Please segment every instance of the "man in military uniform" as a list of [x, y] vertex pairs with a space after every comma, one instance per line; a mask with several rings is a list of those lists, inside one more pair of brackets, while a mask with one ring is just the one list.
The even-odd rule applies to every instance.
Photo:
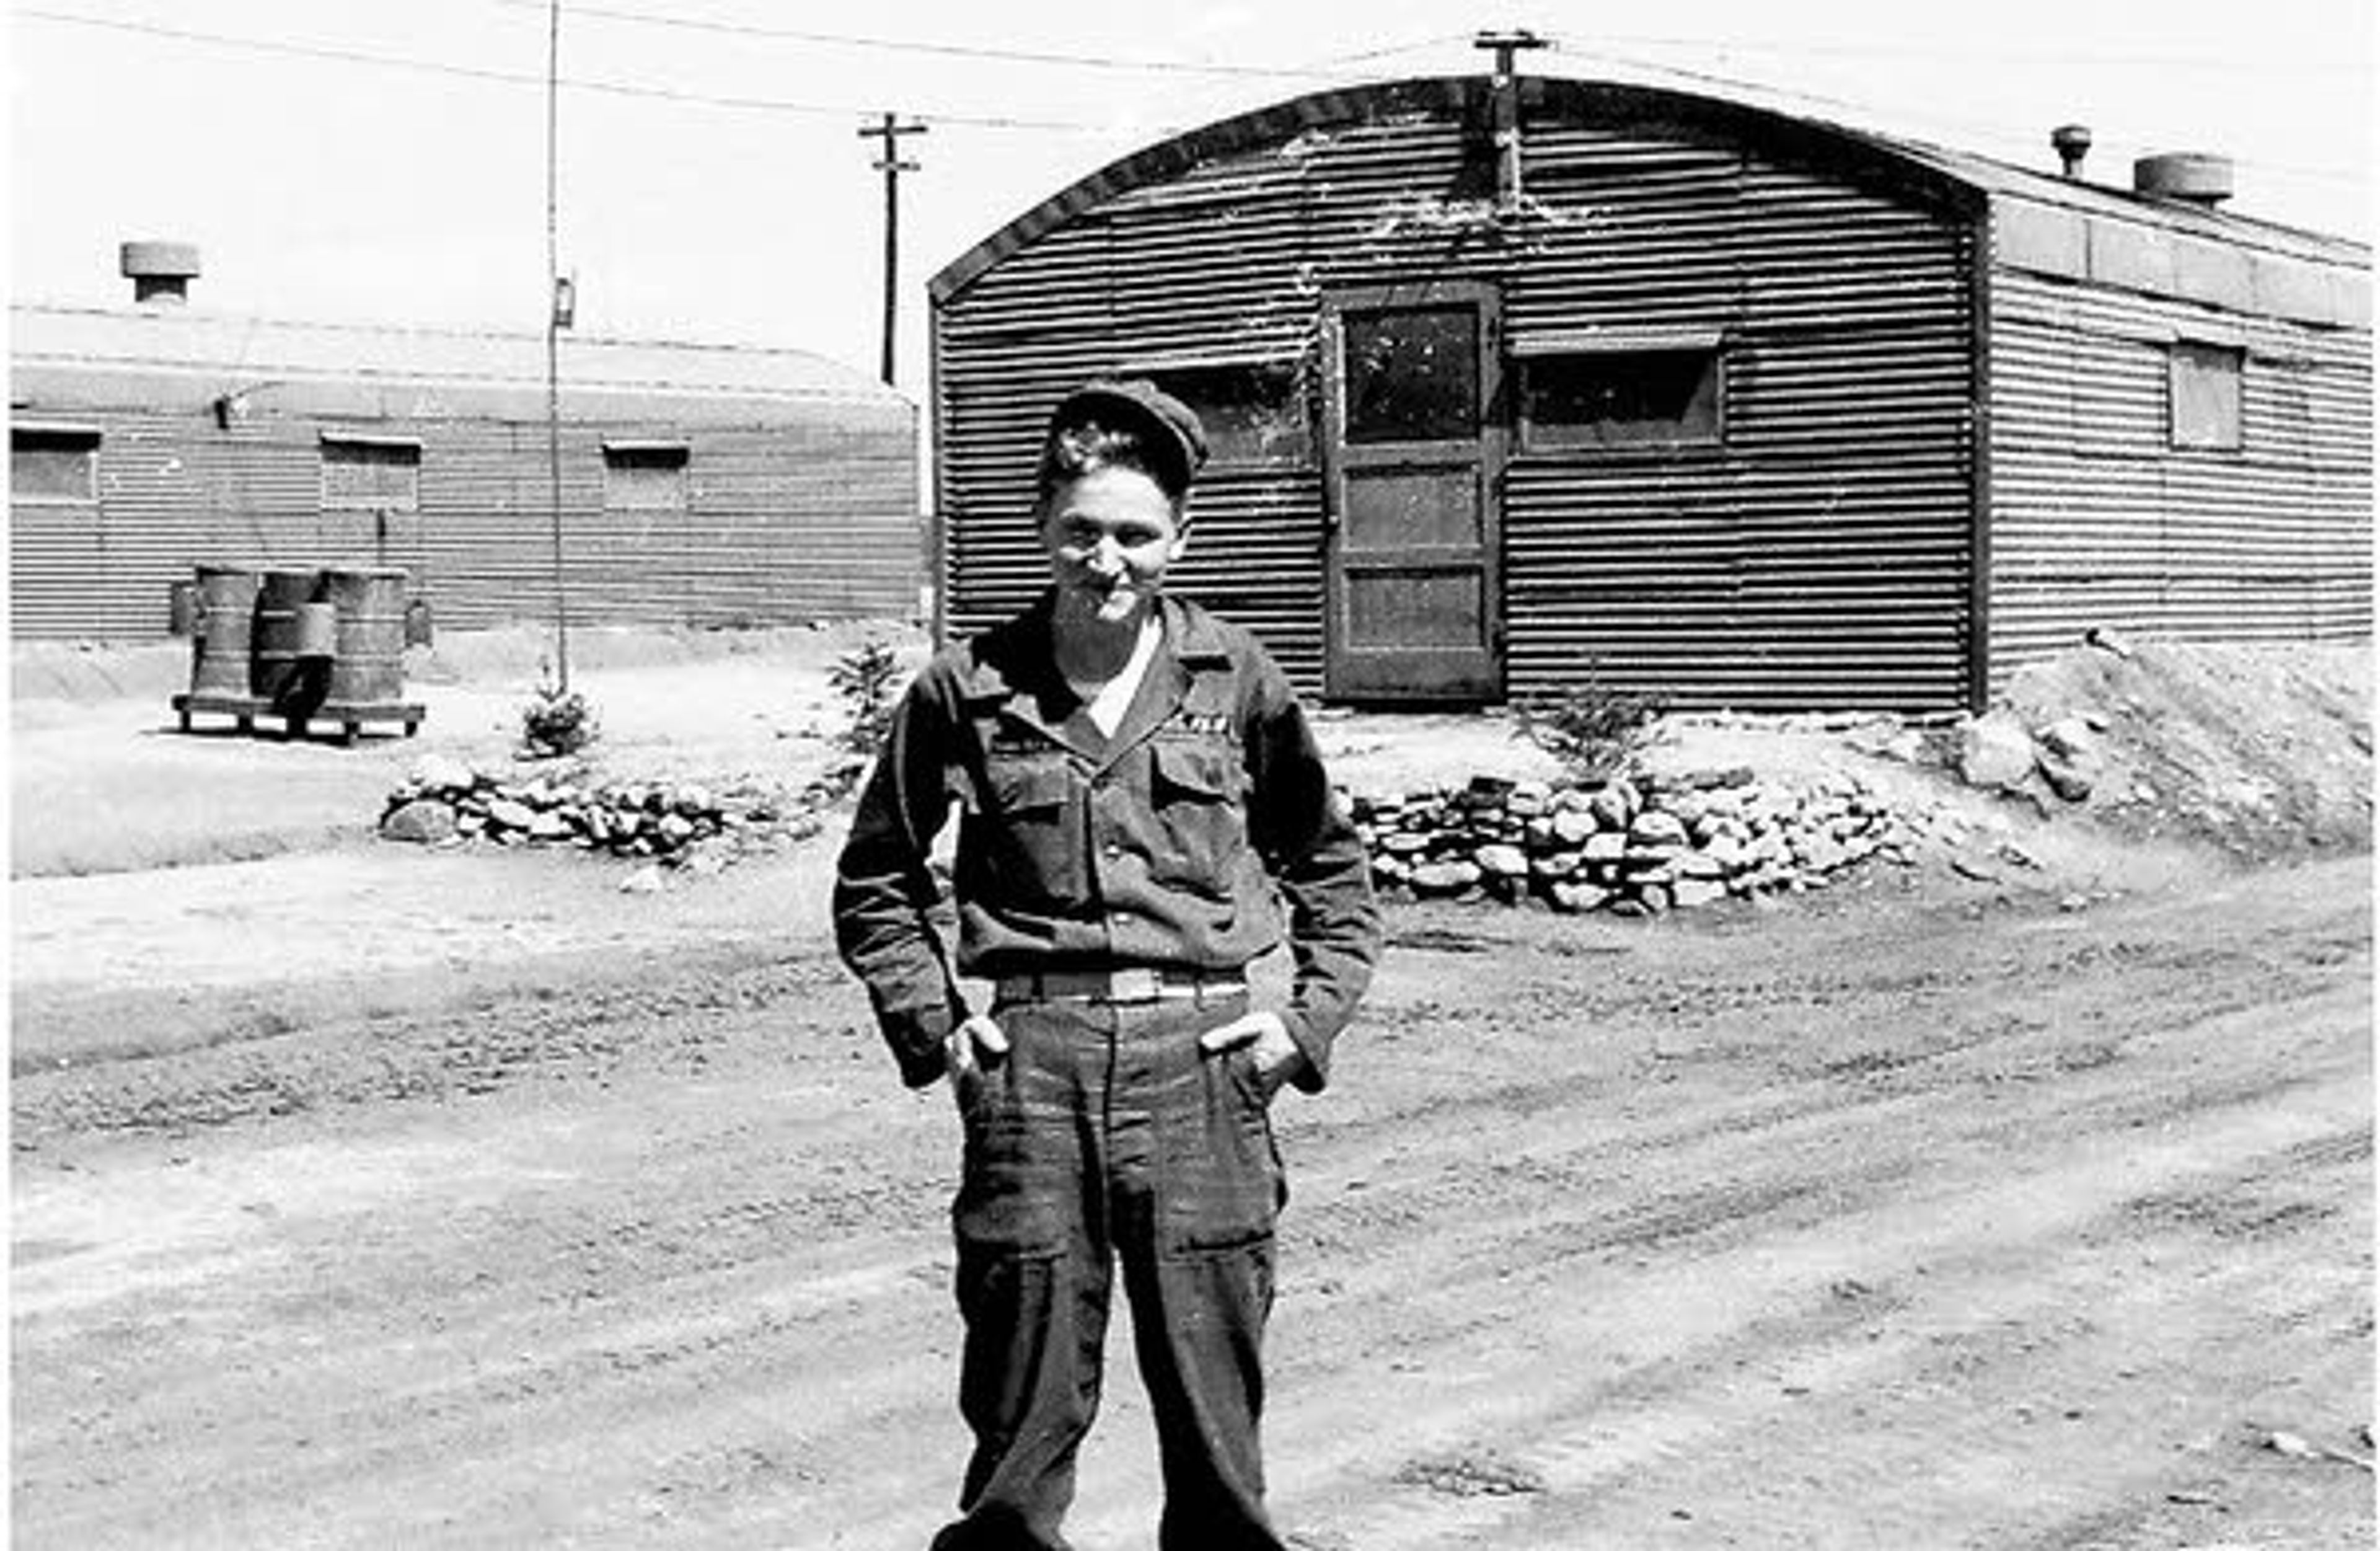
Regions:
[[[834, 904], [841, 953], [864, 983], [905, 1082], [920, 1087], [948, 1077], [964, 1121], [956, 1292], [965, 1328], [960, 1403], [976, 1440], [954, 1520], [935, 1540], [937, 1549], [1060, 1546], [1077, 1452], [1097, 1408], [1111, 1286], [1119, 1264], [1159, 1432], [1165, 1492], [1160, 1544], [1172, 1551], [1280, 1547], [1263, 1505], [1261, 1338], [1274, 1292], [1274, 1218], [1287, 1192], [1267, 1109], [1282, 1085], [1321, 1090], [1334, 1041], [1369, 980], [1380, 938], [1365, 856], [1284, 675], [1251, 635], [1163, 591], [1189, 535], [1188, 495], [1207, 446], [1196, 414], [1148, 383], [1099, 381], [1069, 394], [1051, 416], [1038, 470], [1036, 517], [1052, 575], [1048, 590], [1014, 619], [935, 656], [904, 698], [841, 856]], [[955, 807], [956, 959], [931, 924], [941, 897], [929, 853]], [[1280, 1006], [1256, 1005], [1245, 966], [1287, 940], [1293, 984]], [[990, 983], [989, 1006], [971, 1006], [959, 977]]]

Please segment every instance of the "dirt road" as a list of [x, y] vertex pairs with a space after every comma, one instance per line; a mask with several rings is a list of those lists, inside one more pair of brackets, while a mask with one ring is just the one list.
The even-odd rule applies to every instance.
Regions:
[[[1395, 946], [1328, 1095], [1281, 1099], [1275, 1118], [1292, 1174], [1268, 1433], [1278, 1517], [1312, 1551], [1439, 1547], [2126, 1547], [2370, 1545], [2373, 1476], [2362, 1466], [2373, 1398], [2369, 858], [2250, 872], [2062, 911], [2046, 897], [1995, 905], [1873, 891], [1657, 924], [1447, 908], [1396, 908]], [[636, 937], [433, 998], [348, 996], [346, 1014], [157, 1057], [20, 1070], [13, 1088], [14, 1537], [18, 1546], [917, 1546], [947, 1508], [961, 1461], [946, 1224], [957, 1124], [943, 1095], [904, 1093], [816, 932]], [[1108, 1409], [1086, 1455], [1076, 1533], [1087, 1551], [1150, 1545], [1156, 1497], [1148, 1416], [1117, 1331]], [[819, 885], [817, 857], [797, 854], [729, 875], [796, 925]]]

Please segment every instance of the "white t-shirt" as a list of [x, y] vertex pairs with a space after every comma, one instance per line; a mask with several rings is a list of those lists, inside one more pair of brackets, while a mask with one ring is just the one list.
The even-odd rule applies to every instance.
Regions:
[[1153, 615], [1145, 621], [1129, 658], [1114, 677], [1097, 686], [1070, 678], [1068, 683], [1085, 702], [1086, 713], [1103, 736], [1112, 737], [1134, 699], [1162, 637], [1162, 627]]

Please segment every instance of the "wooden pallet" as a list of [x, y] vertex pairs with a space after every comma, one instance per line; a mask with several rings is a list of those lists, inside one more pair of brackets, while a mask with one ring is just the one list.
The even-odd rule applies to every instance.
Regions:
[[222, 693], [177, 693], [171, 697], [171, 705], [177, 714], [180, 731], [191, 732], [194, 714], [226, 714], [235, 718], [237, 730], [243, 734], [253, 734], [256, 716], [270, 712], [270, 702], [257, 697]]
[[364, 724], [375, 722], [401, 722], [406, 738], [413, 738], [426, 716], [425, 706], [419, 702], [324, 702], [303, 715], [292, 715], [286, 719], [287, 736], [294, 738], [304, 737], [310, 721], [338, 725], [341, 729], [341, 743], [354, 744]]
[[170, 698], [183, 732], [190, 732], [194, 714], [232, 715], [240, 734], [254, 734], [257, 718], [269, 715], [282, 719], [284, 740], [306, 738], [312, 724], [334, 725], [341, 729], [340, 742], [353, 744], [366, 723], [402, 722], [405, 737], [412, 738], [426, 716], [426, 708], [420, 702], [322, 702], [303, 712], [278, 711], [270, 701], [259, 697], [207, 693], [181, 693]]

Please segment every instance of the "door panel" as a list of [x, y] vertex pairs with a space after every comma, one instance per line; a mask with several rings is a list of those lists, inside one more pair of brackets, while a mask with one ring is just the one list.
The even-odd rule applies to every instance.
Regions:
[[1359, 648], [1414, 649], [1463, 647], [1474, 630], [1482, 604], [1477, 577], [1455, 574], [1430, 576], [1393, 573], [1350, 578], [1348, 620], [1351, 643]]
[[1330, 532], [1326, 565], [1330, 611], [1326, 691], [1332, 699], [1386, 703], [1480, 703], [1501, 696], [1498, 493], [1504, 441], [1498, 416], [1498, 299], [1491, 286], [1461, 283], [1340, 293], [1326, 299], [1326, 482]]
[[1480, 529], [1478, 474], [1475, 467], [1458, 465], [1445, 470], [1413, 467], [1352, 470], [1345, 485], [1344, 535], [1350, 546], [1383, 551], [1419, 545], [1461, 548], [1475, 546]]

